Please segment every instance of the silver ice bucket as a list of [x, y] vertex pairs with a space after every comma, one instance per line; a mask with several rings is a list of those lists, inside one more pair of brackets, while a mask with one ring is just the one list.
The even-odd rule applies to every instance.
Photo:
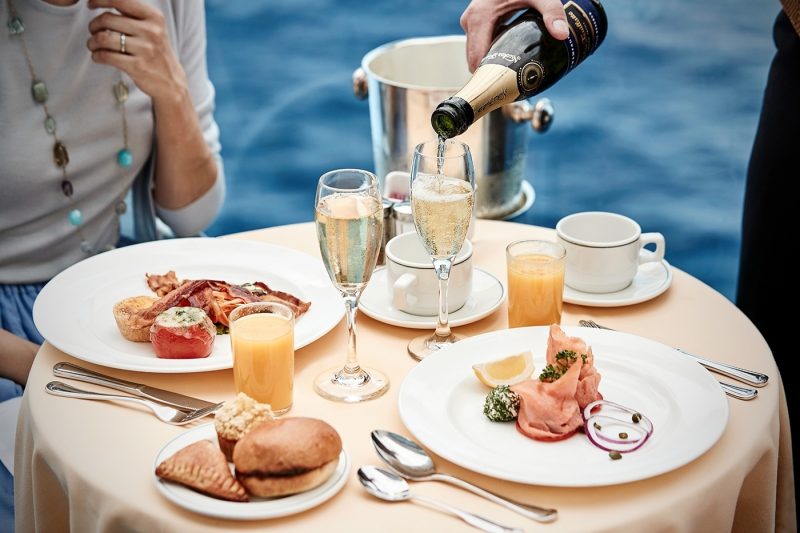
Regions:
[[[420, 142], [435, 138], [429, 117], [437, 104], [453, 94], [467, 82], [470, 76], [466, 60], [466, 37], [453, 35], [427, 38], [417, 38], [391, 42], [370, 51], [363, 57], [362, 64], [353, 74], [353, 91], [358, 98], [369, 98], [372, 143], [376, 174], [384, 187], [386, 176], [393, 171], [409, 172], [413, 148]], [[548, 99], [541, 99], [534, 105], [526, 101], [511, 103], [486, 115], [458, 138], [471, 147], [476, 174], [477, 195], [476, 202], [477, 216], [483, 218], [511, 218], [529, 209], [535, 199], [532, 185], [524, 179], [526, 152], [531, 130], [545, 132], [553, 120], [553, 108]]]

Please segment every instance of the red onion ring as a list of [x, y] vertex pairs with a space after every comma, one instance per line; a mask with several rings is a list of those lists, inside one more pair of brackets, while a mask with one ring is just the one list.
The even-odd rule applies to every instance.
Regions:
[[[645, 444], [653, 432], [653, 425], [649, 418], [635, 410], [619, 404], [605, 400], [598, 400], [587, 405], [581, 413], [584, 419], [584, 430], [591, 443], [599, 448], [611, 452], [628, 453], [638, 449]], [[639, 435], [637, 438], [627, 439], [615, 438], [601, 433], [603, 425], [624, 428]], [[609, 409], [602, 408], [611, 408], [610, 410], [630, 415], [631, 421], [625, 420], [609, 414]], [[596, 414], [591, 414], [592, 410], [601, 406], [601, 411]]]

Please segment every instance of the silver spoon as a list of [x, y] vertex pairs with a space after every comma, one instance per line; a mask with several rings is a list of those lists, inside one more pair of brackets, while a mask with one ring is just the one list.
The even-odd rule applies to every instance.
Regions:
[[367, 465], [358, 468], [358, 476], [361, 483], [370, 494], [384, 500], [394, 502], [408, 500], [415, 500], [437, 509], [444, 511], [457, 517], [474, 527], [490, 533], [523, 533], [523, 529], [507, 527], [482, 517], [466, 512], [437, 500], [411, 493], [406, 481], [393, 473], [377, 467]]
[[437, 472], [434, 462], [424, 449], [414, 442], [396, 433], [385, 430], [372, 430], [371, 437], [374, 445], [379, 456], [393, 469], [400, 475], [408, 479], [419, 481], [440, 481], [449, 483], [472, 492], [489, 500], [499, 504], [530, 519], [540, 522], [551, 522], [557, 518], [557, 510], [513, 501], [450, 475]]

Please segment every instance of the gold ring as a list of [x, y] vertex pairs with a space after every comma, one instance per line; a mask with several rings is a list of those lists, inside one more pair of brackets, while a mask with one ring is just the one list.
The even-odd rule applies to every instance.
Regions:
[[127, 37], [125, 33], [120, 33], [120, 51], [122, 54], [126, 54], [126, 37]]

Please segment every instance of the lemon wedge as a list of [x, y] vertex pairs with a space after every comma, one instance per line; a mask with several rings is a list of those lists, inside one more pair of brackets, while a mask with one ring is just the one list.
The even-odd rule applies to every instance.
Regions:
[[478, 379], [484, 384], [490, 387], [496, 387], [500, 385], [513, 385], [521, 382], [529, 378], [534, 373], [534, 363], [531, 351], [527, 351], [500, 359], [472, 366], [474, 372]]

